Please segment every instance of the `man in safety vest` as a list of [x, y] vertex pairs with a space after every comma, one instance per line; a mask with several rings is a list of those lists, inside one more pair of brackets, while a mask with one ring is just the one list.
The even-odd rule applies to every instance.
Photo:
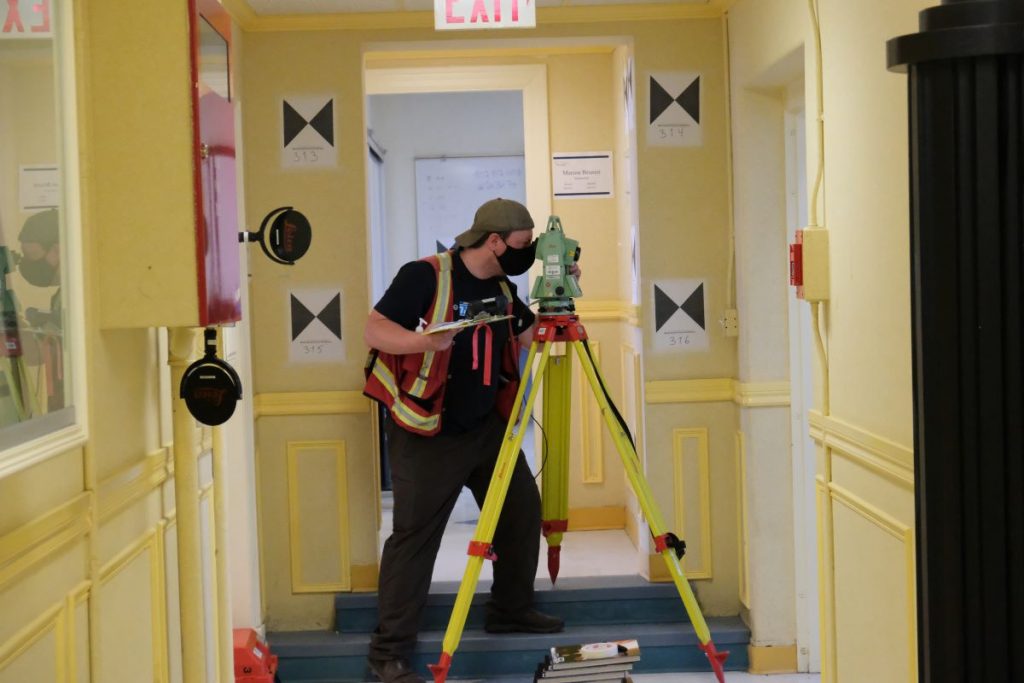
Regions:
[[[535, 258], [534, 223], [526, 207], [516, 201], [496, 199], [484, 203], [476, 212], [472, 227], [457, 237], [455, 249], [404, 265], [368, 318], [363, 336], [371, 350], [364, 393], [388, 407], [387, 440], [394, 500], [393, 531], [384, 547], [379, 576], [379, 623], [370, 643], [369, 664], [374, 674], [384, 682], [416, 683], [423, 680], [409, 665], [442, 534], [464, 485], [482, 506], [506, 426], [506, 417], [519, 382], [518, 355], [520, 341], [529, 343], [535, 316], [519, 298], [508, 277], [526, 273]], [[538, 490], [523, 453], [519, 454], [492, 542], [497, 557], [485, 625], [486, 631], [550, 633], [563, 630], [562, 619], [537, 612], [532, 606], [539, 547], [541, 512]], [[423, 334], [416, 328], [453, 321], [453, 303], [491, 299], [505, 295], [511, 319], [461, 330]]]

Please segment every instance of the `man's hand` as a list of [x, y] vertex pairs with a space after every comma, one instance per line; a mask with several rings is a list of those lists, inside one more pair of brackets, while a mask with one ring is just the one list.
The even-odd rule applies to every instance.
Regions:
[[436, 352], [443, 351], [451, 347], [454, 338], [460, 330], [448, 330], [448, 331], [422, 335], [428, 345], [427, 351], [432, 351]]
[[568, 268], [569, 274], [575, 276], [578, 282], [581, 278], [582, 272], [577, 262], [573, 262]]
[[456, 331], [441, 332], [434, 334], [425, 334], [407, 329], [392, 321], [373, 309], [368, 318], [364, 331], [364, 340], [369, 347], [389, 353], [401, 355], [406, 354], [443, 350], [449, 347]]

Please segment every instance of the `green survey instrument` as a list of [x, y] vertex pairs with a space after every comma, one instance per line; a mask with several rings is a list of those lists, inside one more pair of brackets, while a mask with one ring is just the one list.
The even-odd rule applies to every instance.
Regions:
[[[544, 267], [531, 293], [540, 303], [538, 319], [523, 374], [474, 535], [469, 545], [467, 563], [443, 642], [443, 651], [437, 664], [428, 666], [436, 683], [446, 682], [453, 655], [459, 644], [484, 559], [494, 559], [492, 541], [518, 455], [540, 388], [544, 387], [543, 411], [546, 449], [543, 465], [542, 496], [542, 529], [549, 547], [548, 568], [553, 583], [557, 577], [562, 536], [568, 529], [568, 473], [572, 362], [574, 354], [579, 360], [650, 529], [656, 551], [663, 557], [697, 636], [699, 644], [720, 683], [725, 683], [723, 667], [729, 652], [717, 652], [707, 624], [681, 566], [685, 543], [667, 529], [647, 483], [629, 428], [611, 400], [589, 346], [586, 330], [575, 313], [573, 299], [582, 295], [573, 266], [579, 257], [579, 243], [566, 237], [558, 216], [551, 216], [546, 231], [538, 238], [537, 257]], [[555, 351], [554, 343], [559, 343], [560, 353]]]

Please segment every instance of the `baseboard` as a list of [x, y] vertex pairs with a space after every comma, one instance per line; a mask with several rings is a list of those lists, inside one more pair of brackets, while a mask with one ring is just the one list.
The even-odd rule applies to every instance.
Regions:
[[790, 646], [748, 646], [749, 664], [749, 672], [753, 674], [769, 674], [792, 673], [797, 671], [797, 648], [795, 644]]
[[352, 592], [376, 592], [378, 587], [378, 579], [379, 571], [376, 563], [371, 565], [352, 565], [350, 568], [350, 574], [351, 588]]
[[568, 531], [585, 531], [602, 530], [625, 529], [626, 525], [626, 512], [624, 506], [607, 506], [607, 507], [573, 508], [569, 510]]

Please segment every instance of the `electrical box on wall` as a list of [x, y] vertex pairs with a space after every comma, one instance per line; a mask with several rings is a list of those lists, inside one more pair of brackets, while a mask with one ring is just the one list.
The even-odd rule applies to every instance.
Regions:
[[790, 284], [797, 287], [797, 296], [809, 302], [827, 301], [830, 295], [829, 248], [829, 232], [822, 228], [807, 228], [797, 231], [795, 243], [790, 245]]
[[83, 29], [89, 50], [78, 55], [86, 73], [79, 101], [91, 133], [82, 140], [85, 182], [91, 184], [94, 200], [83, 218], [97, 237], [99, 315], [101, 327], [197, 327], [236, 322], [241, 318], [241, 282], [236, 203], [234, 113], [230, 99], [228, 71], [231, 21], [217, 0], [183, 0], [179, 2], [99, 3], [90, 8], [90, 20]]

